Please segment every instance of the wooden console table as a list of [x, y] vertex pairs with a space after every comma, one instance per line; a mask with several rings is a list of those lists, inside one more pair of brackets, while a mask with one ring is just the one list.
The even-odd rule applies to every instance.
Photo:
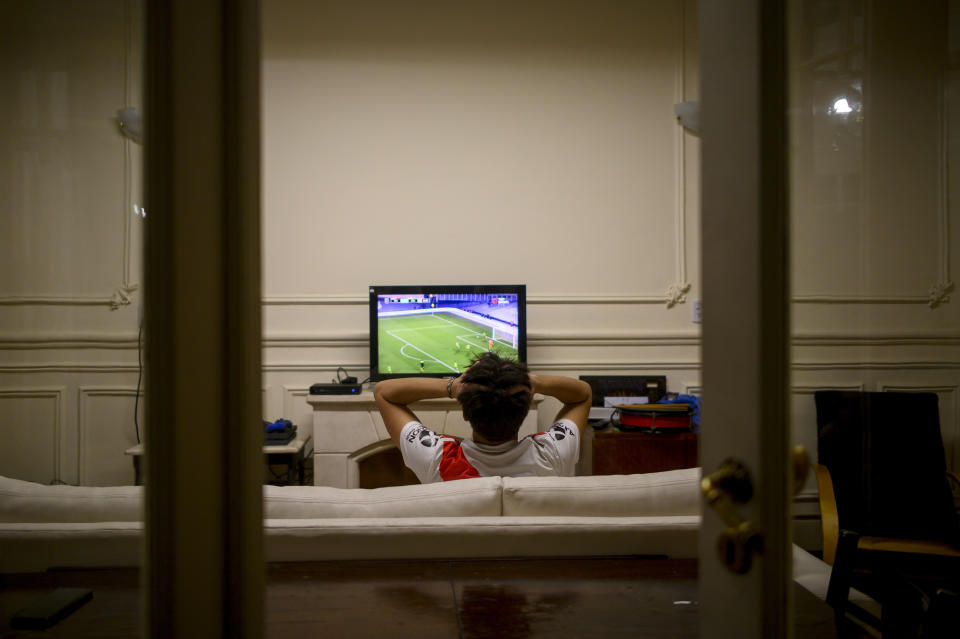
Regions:
[[619, 432], [610, 429], [595, 432], [593, 442], [593, 475], [602, 475], [646, 473], [696, 467], [698, 463], [698, 434], [691, 432]]

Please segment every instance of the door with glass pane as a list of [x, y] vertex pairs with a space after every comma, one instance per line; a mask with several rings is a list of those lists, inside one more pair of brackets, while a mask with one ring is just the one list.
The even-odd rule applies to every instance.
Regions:
[[788, 447], [790, 434], [786, 406], [787, 283], [784, 34], [783, 3], [719, 2], [700, 6], [702, 166], [702, 245], [704, 300], [703, 357], [704, 423], [709, 425], [702, 434], [701, 463], [707, 481], [700, 545], [701, 635], [705, 637], [786, 637], [790, 631], [790, 556]]

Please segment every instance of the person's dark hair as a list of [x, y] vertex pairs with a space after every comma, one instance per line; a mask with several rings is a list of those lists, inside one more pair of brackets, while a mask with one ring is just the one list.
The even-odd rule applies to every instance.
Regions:
[[532, 394], [529, 372], [525, 364], [502, 358], [492, 351], [479, 355], [463, 376], [463, 386], [458, 395], [464, 416], [475, 431], [488, 441], [495, 443], [514, 438], [529, 411]]

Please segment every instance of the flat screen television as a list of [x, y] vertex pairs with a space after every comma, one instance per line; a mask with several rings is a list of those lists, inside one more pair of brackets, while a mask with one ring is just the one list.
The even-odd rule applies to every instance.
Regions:
[[526, 285], [430, 285], [380, 286], [376, 285], [369, 288], [370, 355], [370, 379], [374, 382], [388, 378], [418, 376], [443, 377], [460, 375], [477, 354], [490, 350], [515, 361], [526, 362]]

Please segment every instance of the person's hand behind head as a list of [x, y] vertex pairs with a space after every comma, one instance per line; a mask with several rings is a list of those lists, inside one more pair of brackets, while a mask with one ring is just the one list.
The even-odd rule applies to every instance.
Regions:
[[465, 373], [461, 373], [459, 377], [455, 378], [451, 386], [451, 390], [450, 395], [452, 398], [457, 399], [464, 386], [464, 379]]
[[538, 377], [530, 372], [528, 375], [530, 382], [531, 395], [538, 392]]

